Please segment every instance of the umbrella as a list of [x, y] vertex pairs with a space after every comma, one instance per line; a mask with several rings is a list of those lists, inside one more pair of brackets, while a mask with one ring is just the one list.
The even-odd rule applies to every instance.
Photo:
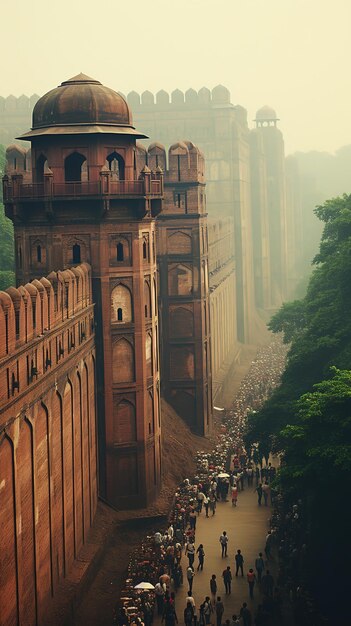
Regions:
[[151, 583], [147, 582], [141, 582], [135, 586], [134, 585], [134, 589], [151, 590], [155, 589], [154, 588], [154, 587]]
[[230, 475], [227, 473], [223, 473], [225, 472], [218, 474], [217, 477], [220, 478], [229, 478]]

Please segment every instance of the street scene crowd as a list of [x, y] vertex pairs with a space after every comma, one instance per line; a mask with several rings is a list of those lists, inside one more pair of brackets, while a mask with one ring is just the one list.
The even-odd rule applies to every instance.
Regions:
[[[271, 565], [276, 569], [277, 538], [274, 523], [267, 523], [266, 538], [262, 537], [262, 549], [249, 564], [240, 548], [236, 550], [233, 567], [227, 562], [231, 528], [224, 529], [218, 537], [218, 556], [221, 561], [221, 571], [208, 574], [208, 592], [200, 601], [196, 592], [196, 573], [202, 574], [206, 560], [206, 545], [196, 541], [196, 528], [199, 519], [221, 515], [223, 501], [233, 508], [239, 506], [242, 491], [250, 490], [259, 507], [267, 508], [267, 522], [274, 493], [270, 487], [277, 470], [272, 462], [261, 463], [244, 449], [243, 438], [248, 413], [259, 408], [277, 384], [284, 367], [286, 350], [279, 340], [274, 340], [271, 345], [260, 348], [248, 373], [243, 380], [230, 409], [220, 412], [221, 419], [212, 452], [196, 452], [196, 476], [183, 480], [176, 492], [167, 527], [146, 538], [132, 555], [123, 591], [115, 610], [114, 623], [120, 626], [146, 626], [163, 623], [167, 626], [183, 623], [187, 626], [203, 626], [211, 624], [218, 626], [277, 626], [282, 623], [281, 604], [281, 591]], [[239, 578], [244, 580], [247, 587], [247, 601], [241, 603], [234, 613], [227, 614], [225, 597], [231, 597], [234, 581]], [[178, 599], [182, 594], [178, 592], [185, 587], [187, 594], [184, 602]]]

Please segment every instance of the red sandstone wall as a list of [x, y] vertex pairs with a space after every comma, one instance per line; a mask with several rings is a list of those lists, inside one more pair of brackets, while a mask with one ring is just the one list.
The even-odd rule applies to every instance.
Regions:
[[86, 539], [94, 517], [97, 501], [97, 483], [95, 405], [95, 350], [93, 309], [89, 266], [83, 265], [61, 272], [52, 272], [48, 278], [42, 278], [17, 289], [12, 288], [0, 293], [0, 616], [0, 626], [45, 624], [45, 612], [61, 578], [65, 576]]

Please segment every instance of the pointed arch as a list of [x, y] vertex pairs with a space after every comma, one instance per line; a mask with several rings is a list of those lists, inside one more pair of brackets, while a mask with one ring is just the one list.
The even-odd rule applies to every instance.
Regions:
[[127, 399], [123, 398], [114, 408], [113, 433], [113, 439], [115, 443], [123, 443], [135, 441], [137, 436], [136, 427], [136, 412], [134, 404]]
[[65, 158], [64, 162], [64, 166], [65, 182], [81, 182], [82, 180], [83, 165], [86, 161], [86, 157], [82, 154], [78, 152], [73, 152]]
[[129, 288], [122, 284], [119, 284], [112, 290], [111, 295], [111, 322], [121, 322], [126, 323], [132, 321], [132, 297]]
[[130, 342], [126, 338], [122, 338], [113, 345], [113, 383], [118, 383], [133, 382], [135, 378], [134, 353], [134, 349]]
[[106, 164], [112, 174], [112, 177], [118, 180], [125, 180], [125, 162], [123, 158], [120, 154], [115, 151], [111, 152], [106, 158]]

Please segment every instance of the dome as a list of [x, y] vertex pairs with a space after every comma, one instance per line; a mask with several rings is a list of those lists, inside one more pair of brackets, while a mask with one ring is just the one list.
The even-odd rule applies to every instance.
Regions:
[[277, 116], [276, 111], [271, 107], [267, 105], [265, 105], [257, 111], [256, 116], [256, 120], [259, 121], [274, 121], [278, 119]]
[[145, 137], [134, 130], [131, 112], [127, 103], [122, 95], [96, 81], [82, 73], [66, 81], [40, 98], [34, 106], [32, 131], [23, 135], [21, 139], [28, 139], [41, 135], [64, 134], [100, 133], [129, 134]]

